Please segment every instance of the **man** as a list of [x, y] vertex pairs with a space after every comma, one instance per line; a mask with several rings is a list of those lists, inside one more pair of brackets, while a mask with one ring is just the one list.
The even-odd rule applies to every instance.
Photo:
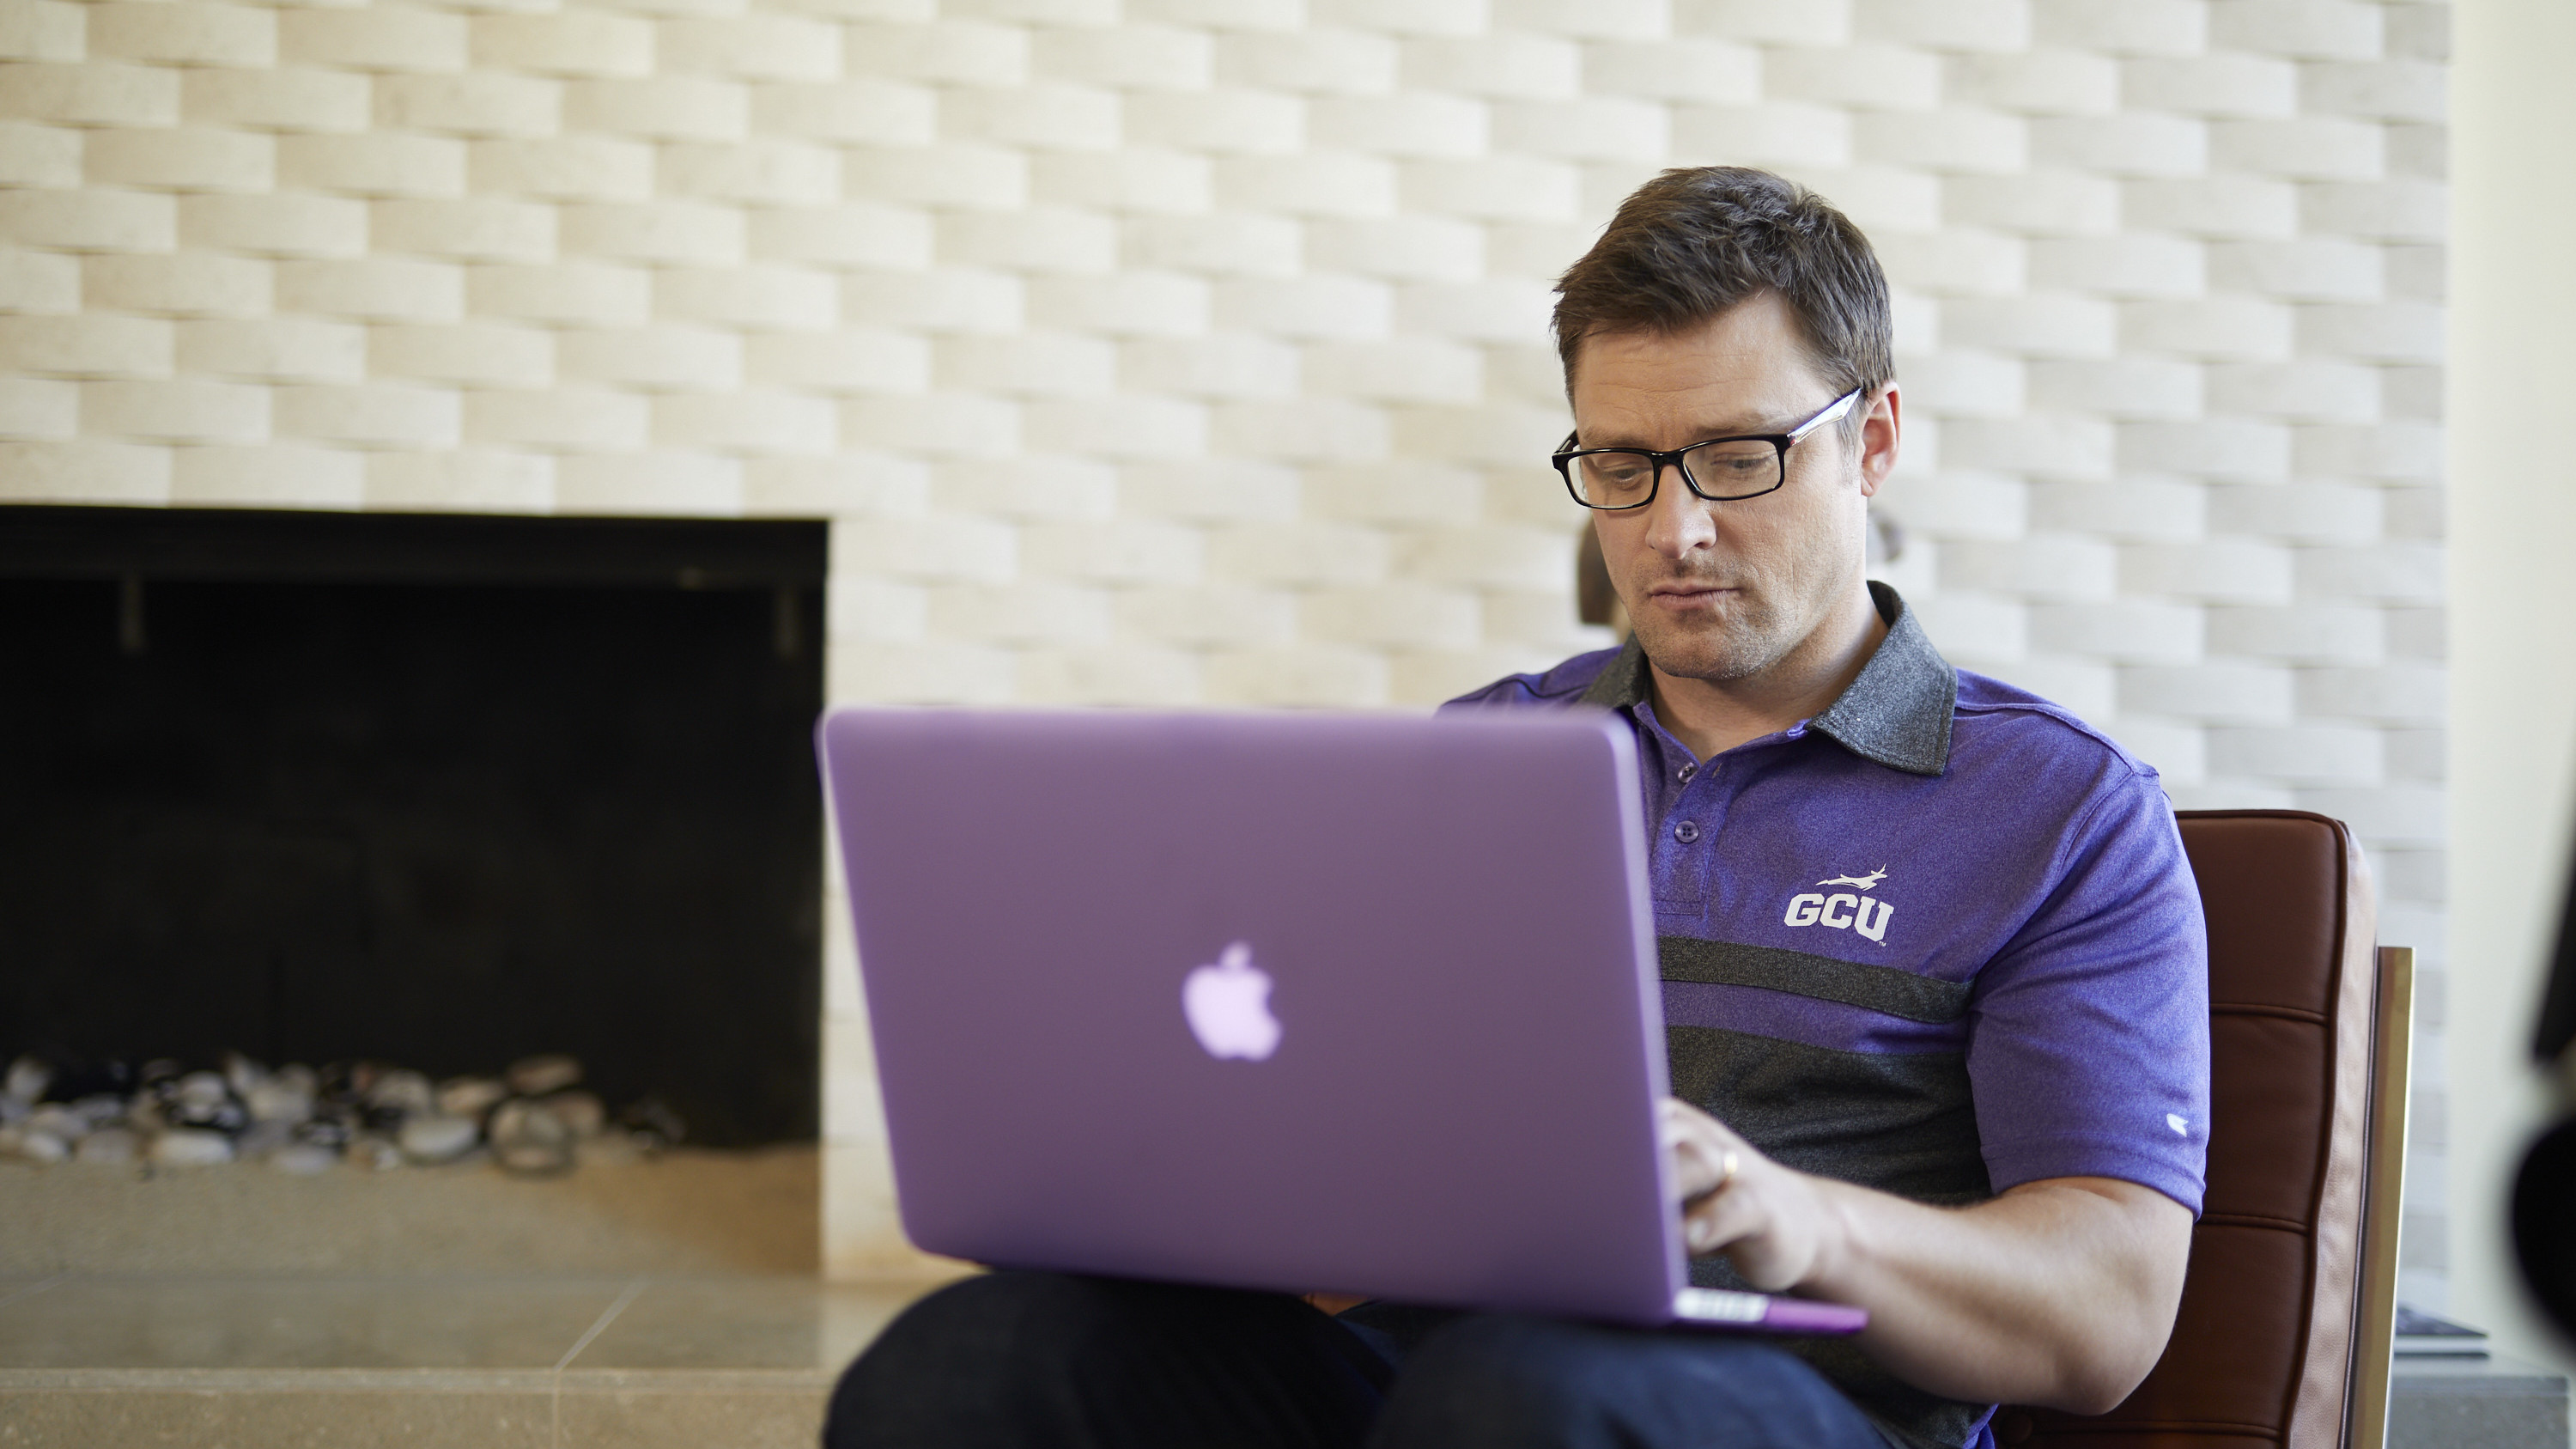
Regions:
[[1576, 428], [1555, 463], [1592, 526], [1633, 632], [1626, 646], [1498, 682], [1455, 707], [1606, 707], [1635, 729], [1646, 801], [1673, 1083], [1663, 1118], [1698, 1283], [1801, 1293], [1867, 1306], [1873, 1322], [1857, 1340], [1780, 1343], [1361, 1305], [1332, 1318], [1293, 1299], [1030, 1274], [980, 1278], [925, 1300], [852, 1369], [834, 1400], [830, 1444], [1961, 1445], [2003, 1400], [2098, 1412], [2122, 1400], [2159, 1356], [2179, 1297], [2205, 1149], [2207, 1044], [2202, 922], [2176, 830], [2153, 773], [2055, 705], [1943, 663], [1895, 593], [1864, 580], [1865, 506], [1893, 470], [1901, 431], [1885, 285], [1864, 237], [1823, 200], [1760, 171], [1671, 171], [1640, 189], [1561, 283], [1556, 325]]

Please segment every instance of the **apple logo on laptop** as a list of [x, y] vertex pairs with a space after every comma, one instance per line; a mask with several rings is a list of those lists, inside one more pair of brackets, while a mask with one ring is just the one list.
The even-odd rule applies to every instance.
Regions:
[[1225, 946], [1216, 963], [1197, 966], [1185, 979], [1182, 995], [1185, 1019], [1202, 1047], [1216, 1059], [1265, 1060], [1277, 1049], [1283, 1028], [1267, 1005], [1273, 978], [1252, 964], [1249, 943], [1238, 941]]

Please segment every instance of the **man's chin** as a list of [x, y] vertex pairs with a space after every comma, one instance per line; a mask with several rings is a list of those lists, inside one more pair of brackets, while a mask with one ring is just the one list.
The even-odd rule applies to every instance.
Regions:
[[1739, 621], [1704, 619], [1690, 626], [1677, 626], [1673, 621], [1640, 617], [1632, 625], [1641, 650], [1656, 669], [1667, 676], [1720, 682], [1733, 680], [1758, 672], [1768, 662], [1764, 651]]

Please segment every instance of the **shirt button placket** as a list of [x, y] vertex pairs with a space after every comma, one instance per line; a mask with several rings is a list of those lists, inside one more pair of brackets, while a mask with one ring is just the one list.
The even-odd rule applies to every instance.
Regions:
[[1701, 834], [1700, 827], [1695, 821], [1684, 820], [1677, 823], [1673, 828], [1673, 838], [1682, 845], [1689, 845], [1698, 841]]

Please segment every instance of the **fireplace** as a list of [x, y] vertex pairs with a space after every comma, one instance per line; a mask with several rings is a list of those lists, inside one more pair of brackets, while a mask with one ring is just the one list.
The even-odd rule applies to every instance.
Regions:
[[0, 1054], [200, 1061], [232, 1049], [272, 1062], [381, 1059], [438, 1076], [492, 1071], [533, 1052], [570, 1052], [610, 1104], [657, 1096], [708, 1146], [813, 1140], [816, 1134], [823, 833], [810, 739], [822, 703], [821, 628], [827, 528], [815, 523], [16, 507], [0, 509], [0, 937]]

